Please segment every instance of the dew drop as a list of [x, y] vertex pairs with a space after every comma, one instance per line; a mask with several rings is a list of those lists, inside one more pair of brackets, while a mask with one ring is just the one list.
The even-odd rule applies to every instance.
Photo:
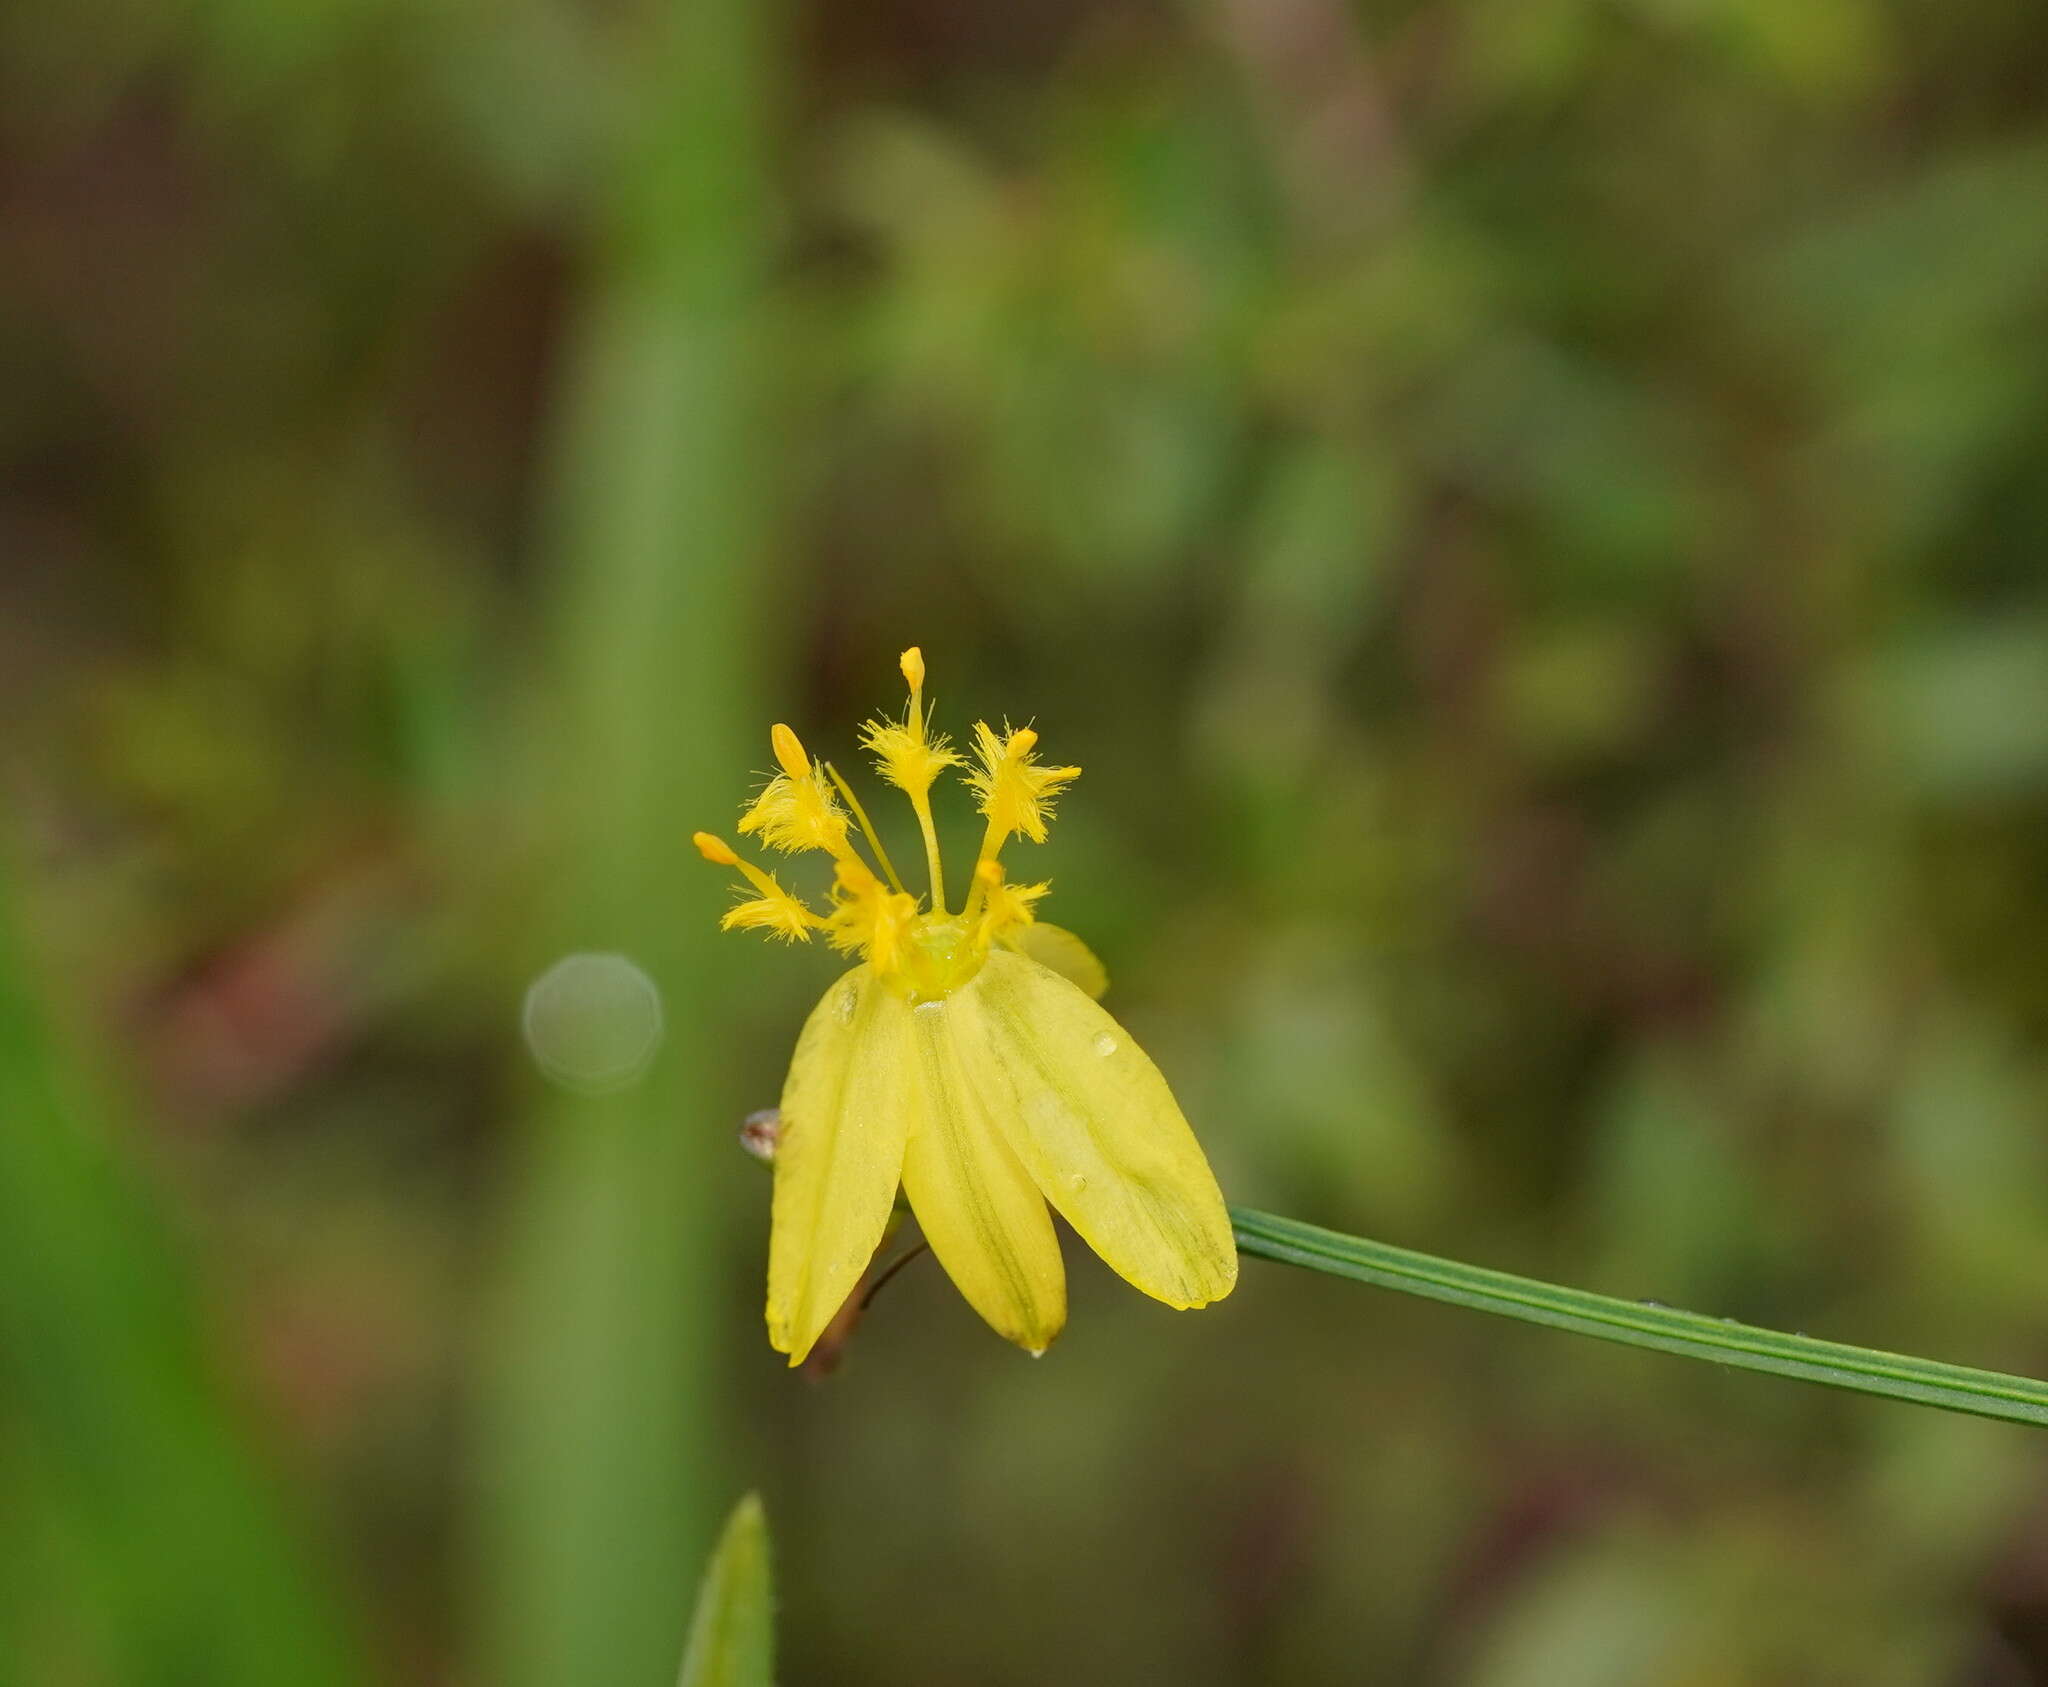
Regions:
[[1116, 1039], [1105, 1031], [1095, 1036], [1092, 1043], [1093, 1050], [1099, 1057], [1107, 1057], [1115, 1053], [1119, 1045]]
[[1068, 1181], [1069, 1187], [1077, 1193], [1087, 1188], [1088, 1180], [1084, 1174], [1078, 1173], [1069, 1174]]

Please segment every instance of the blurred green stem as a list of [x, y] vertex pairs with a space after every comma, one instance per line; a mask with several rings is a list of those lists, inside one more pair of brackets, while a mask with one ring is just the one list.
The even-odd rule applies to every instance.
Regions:
[[483, 1412], [479, 1679], [510, 1687], [669, 1679], [683, 1643], [683, 1601], [714, 1527], [706, 1483], [719, 1433], [717, 1328], [700, 1288], [717, 1256], [724, 1140], [719, 992], [704, 974], [702, 937], [676, 911], [678, 868], [692, 827], [728, 797], [722, 781], [737, 755], [776, 487], [762, 422], [765, 263], [773, 214], [764, 162], [774, 68], [772, 9], [744, 0], [685, 0], [641, 12], [633, 36], [637, 96], [609, 167], [603, 221], [592, 230], [561, 396], [552, 554], [557, 564], [558, 704], [543, 782], [570, 819], [531, 964], [574, 950], [621, 950], [652, 975], [667, 1005], [668, 1043], [643, 1082], [622, 1095], [543, 1095], [533, 1107], [507, 1212], [497, 1360]]
[[1249, 1209], [1233, 1208], [1232, 1217], [1241, 1253], [1596, 1338], [1966, 1414], [2048, 1426], [2048, 1383], [1764, 1329], [1644, 1301], [1631, 1301], [1568, 1288], [1444, 1259]]

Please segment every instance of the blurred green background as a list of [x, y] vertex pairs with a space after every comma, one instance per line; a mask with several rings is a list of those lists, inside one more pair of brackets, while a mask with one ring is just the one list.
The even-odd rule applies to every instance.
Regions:
[[[1258, 1265], [1216, 1311], [1169, 1314], [1074, 1249], [1071, 1329], [1036, 1365], [986, 1333], [927, 1261], [891, 1286], [827, 1382], [786, 1373], [759, 1328], [768, 1183], [733, 1135], [764, 1104], [832, 960], [715, 933], [726, 886], [688, 848], [693, 826], [728, 829], [778, 718], [841, 762], [917, 641], [946, 726], [1010, 714], [1087, 771], [1031, 868], [1112, 969], [1111, 1005], [1169, 1072], [1233, 1199], [1479, 1262], [1843, 1339], [2042, 1375], [2048, 1356], [2048, 17], [2024, 0], [1224, 0], [755, 6], [746, 0], [88, 0], [0, 11], [0, 1677], [41, 1687], [667, 1683], [718, 1518], [759, 1486], [776, 1533], [785, 1679], [862, 1687], [1399, 1682], [1554, 1687], [2048, 1683], [2048, 1443], [2034, 1435], [1623, 1351]], [[623, 953], [660, 989], [668, 1037], [644, 1078], [597, 1098], [550, 1081], [520, 1033], [528, 985], [572, 952]]]

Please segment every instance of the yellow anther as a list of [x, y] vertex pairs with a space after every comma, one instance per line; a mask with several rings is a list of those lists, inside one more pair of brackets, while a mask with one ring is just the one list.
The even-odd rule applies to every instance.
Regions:
[[925, 678], [925, 664], [919, 647], [911, 647], [903, 652], [899, 660], [901, 670], [906, 681], [913, 691], [921, 691]]
[[791, 728], [778, 722], [771, 728], [771, 743], [779, 764], [791, 780], [802, 780], [810, 775], [810, 763], [798, 739]]
[[693, 834], [693, 842], [702, 857], [711, 863], [727, 866], [739, 866], [739, 859], [733, 849], [721, 839], [705, 831], [698, 831]]

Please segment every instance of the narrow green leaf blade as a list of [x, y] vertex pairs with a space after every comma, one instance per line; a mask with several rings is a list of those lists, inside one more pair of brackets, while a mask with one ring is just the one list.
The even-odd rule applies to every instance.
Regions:
[[726, 1524], [700, 1588], [678, 1687], [773, 1687], [773, 1598], [770, 1541], [760, 1496], [750, 1493], [739, 1502]]
[[1233, 1208], [1232, 1219], [1241, 1253], [1478, 1310], [1620, 1343], [1967, 1414], [2035, 1425], [2048, 1425], [2048, 1382], [1783, 1333], [1651, 1303], [1614, 1298], [1455, 1262], [1249, 1209]]

